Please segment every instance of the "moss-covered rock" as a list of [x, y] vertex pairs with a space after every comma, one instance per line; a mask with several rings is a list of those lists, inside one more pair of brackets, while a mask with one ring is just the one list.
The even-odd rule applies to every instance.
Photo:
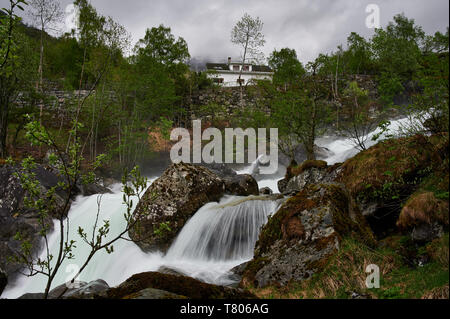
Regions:
[[340, 164], [328, 167], [327, 162], [316, 160], [308, 160], [299, 165], [292, 165], [287, 169], [286, 178], [278, 182], [279, 189], [284, 195], [293, 194], [299, 192], [306, 186], [310, 184], [325, 183], [329, 183], [334, 182], [339, 170]]
[[163, 290], [151, 288], [147, 288], [136, 292], [124, 297], [123, 299], [146, 300], [151, 299], [149, 300], [164, 299], [187, 299], [187, 297], [179, 295], [174, 294]]
[[254, 295], [245, 290], [208, 284], [189, 277], [158, 273], [159, 272], [147, 272], [134, 275], [123, 283], [117, 287], [113, 288], [98, 296], [99, 298], [114, 299], [132, 299], [142, 294], [143, 290], [150, 288], [161, 290], [179, 296], [184, 296], [190, 299], [256, 299]]
[[272, 284], [285, 285], [292, 281], [300, 281], [306, 279], [323, 268], [329, 257], [338, 251], [341, 238], [348, 235], [370, 246], [375, 246], [375, 240], [373, 234], [358, 208], [345, 189], [336, 184], [315, 184], [306, 186], [303, 190], [287, 201], [263, 228], [255, 249], [255, 256], [245, 269], [241, 283], [242, 287], [264, 287]]
[[416, 135], [411, 137], [394, 139], [383, 141], [367, 150], [360, 153], [353, 158], [346, 161], [339, 170], [336, 181], [343, 184], [357, 201], [364, 216], [366, 216], [375, 232], [381, 236], [385, 236], [396, 229], [396, 223], [404, 202], [415, 192], [419, 189], [422, 182], [434, 171], [441, 166], [443, 160], [448, 152], [448, 140], [445, 136], [439, 135], [430, 136]]
[[327, 162], [319, 160], [307, 160], [300, 165], [293, 168], [292, 168], [291, 172], [293, 176], [297, 176], [304, 172], [304, 171], [308, 170], [312, 168], [323, 169], [328, 167], [328, 166]]
[[224, 194], [247, 196], [248, 195], [259, 195], [258, 183], [249, 175], [239, 175], [229, 178], [221, 178], [203, 166], [180, 163], [171, 165], [148, 189], [134, 211], [134, 217], [137, 222], [129, 232], [130, 236], [144, 251], [159, 250], [166, 251], [187, 220], [191, 217], [204, 205], [210, 202], [219, 201]]
[[419, 242], [427, 242], [442, 235], [443, 231], [443, 227], [448, 227], [449, 221], [449, 206], [448, 201], [437, 199], [433, 192], [420, 192], [412, 195], [403, 208], [396, 225], [403, 230], [412, 230], [411, 235], [413, 240]]
[[353, 158], [348, 160], [343, 164], [342, 169], [337, 179], [345, 185], [352, 195], [361, 199], [374, 200], [390, 198], [398, 194], [408, 193], [420, 177], [427, 175], [428, 172], [440, 159], [437, 154], [433, 140], [421, 135], [417, 135], [412, 137], [387, 140], [379, 143], [367, 150], [360, 153]]

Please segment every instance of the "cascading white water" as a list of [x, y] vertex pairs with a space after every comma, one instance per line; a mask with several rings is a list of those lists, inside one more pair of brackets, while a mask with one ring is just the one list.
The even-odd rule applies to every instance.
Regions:
[[[165, 257], [161, 252], [145, 253], [133, 242], [121, 240], [114, 245], [114, 252], [110, 255], [103, 251], [96, 255], [78, 280], [85, 281], [104, 279], [111, 287], [119, 284], [134, 274], [146, 271], [157, 271], [162, 265], [179, 271], [189, 276], [211, 283], [228, 285], [234, 281], [227, 276], [230, 269], [253, 258], [253, 249], [261, 227], [265, 224], [269, 215], [277, 210], [276, 202], [250, 197], [245, 198], [229, 196], [222, 199], [220, 203], [210, 203], [201, 208], [186, 224]], [[77, 240], [77, 247], [74, 252], [75, 259], [66, 261], [54, 281], [53, 287], [65, 283], [73, 277], [77, 268], [82, 265], [89, 251], [89, 247], [81, 241], [77, 233], [78, 225], [89, 232], [94, 224], [97, 210], [97, 195], [87, 197], [78, 197], [73, 204], [69, 213], [71, 238]], [[100, 210], [100, 220], [110, 220], [111, 236], [119, 234], [125, 225], [124, 215], [126, 208], [122, 203], [123, 194], [118, 185], [112, 194], [103, 194]], [[342, 162], [359, 153], [350, 139], [331, 139], [320, 139], [318, 145], [329, 149], [334, 154], [324, 160], [331, 164]], [[14, 283], [10, 283], [1, 298], [16, 298], [28, 292], [41, 292], [45, 289], [46, 278], [40, 275], [31, 278], [21, 277]], [[49, 239], [52, 254], [56, 256], [59, 239], [59, 225], [55, 222], [55, 229]], [[277, 183], [279, 179], [269, 179], [258, 181], [259, 188], [270, 187], [275, 193], [279, 193]], [[391, 123], [390, 129], [392, 134], [402, 126], [407, 125], [408, 119], [402, 119]], [[258, 164], [258, 160], [239, 173], [252, 173]], [[371, 138], [378, 130], [369, 134], [367, 146], [374, 144]]]
[[245, 174], [252, 175], [256, 173], [257, 173], [258, 166], [259, 162], [263, 157], [265, 155], [260, 155], [257, 159], [248, 166], [246, 167], [241, 170], [235, 172], [239, 175], [243, 175]]
[[200, 209], [185, 226], [168, 252], [166, 258], [170, 260], [182, 259], [212, 261], [243, 260], [248, 260], [252, 258], [255, 244], [258, 238], [261, 227], [266, 224], [268, 218], [275, 210], [277, 206], [276, 202], [259, 197], [239, 197], [231, 196], [225, 198], [219, 203], [209, 203]]
[[[209, 203], [200, 209], [186, 224], [166, 256], [159, 252], [145, 253], [132, 241], [119, 240], [114, 245], [114, 253], [108, 254], [104, 251], [99, 252], [91, 261], [78, 280], [89, 282], [93, 280], [103, 279], [111, 286], [116, 286], [138, 272], [157, 271], [160, 267], [165, 266], [205, 282], [226, 285], [234, 283], [228, 276], [228, 270], [251, 259], [253, 255], [253, 251], [261, 226], [265, 224], [269, 215], [275, 212], [276, 204], [272, 201], [232, 196], [226, 196], [218, 203]], [[84, 262], [90, 250], [89, 246], [81, 241], [77, 233], [78, 226], [82, 227], [88, 234], [95, 223], [98, 195], [87, 197], [78, 197], [73, 204], [69, 213], [70, 227], [70, 237], [78, 242], [74, 251], [75, 259], [65, 261], [51, 287], [55, 287], [72, 279], [78, 269]], [[123, 194], [118, 184], [113, 194], [103, 194], [100, 209], [100, 220], [109, 220], [111, 225], [110, 238], [120, 233], [125, 227], [124, 215], [126, 208], [122, 203]], [[45, 288], [47, 278], [41, 275], [29, 278], [22, 276], [13, 283], [9, 283], [1, 298], [16, 298], [26, 293], [35, 292], [42, 292]], [[59, 226], [55, 221], [55, 229], [49, 239], [51, 253], [56, 257], [59, 240]], [[46, 255], [42, 252], [41, 259]], [[191, 238], [186, 243], [186, 237]], [[201, 249], [195, 253], [196, 248]]]
[[[325, 161], [330, 165], [343, 162], [359, 153], [360, 150], [356, 147], [354, 141], [349, 138], [336, 138], [324, 137], [317, 140], [317, 145], [326, 148], [331, 151], [331, 155], [323, 159]], [[392, 121], [388, 127], [388, 132], [381, 134], [377, 141], [373, 141], [372, 139], [376, 134], [380, 134], [381, 130], [378, 128], [363, 138], [366, 140], [366, 147], [368, 148], [387, 138], [387, 135], [396, 135], [400, 133], [400, 131], [406, 128], [411, 125], [411, 118], [403, 118], [401, 119]]]

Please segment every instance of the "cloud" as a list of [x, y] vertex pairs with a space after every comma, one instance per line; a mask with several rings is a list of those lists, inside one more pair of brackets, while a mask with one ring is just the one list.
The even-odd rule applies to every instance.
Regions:
[[[259, 16], [264, 23], [264, 31], [267, 42], [263, 50], [267, 57], [274, 49], [286, 47], [294, 48], [303, 62], [312, 61], [318, 54], [334, 51], [339, 44], [346, 44], [347, 36], [353, 31], [370, 38], [374, 31], [364, 26], [367, 15], [365, 9], [368, 4], [377, 4], [380, 8], [382, 26], [386, 25], [395, 15], [404, 12], [408, 18], [413, 18], [428, 33], [445, 30], [449, 23], [449, 4], [448, 0], [322, 0], [150, 0], [90, 0], [101, 14], [111, 16], [125, 27], [131, 33], [134, 42], [143, 37], [146, 29], [163, 24], [172, 28], [172, 34], [183, 37], [187, 42], [192, 56], [220, 61], [229, 56], [237, 57], [241, 54], [239, 48], [231, 44], [230, 39], [231, 29], [246, 11], [253, 16]], [[64, 8], [73, 1], [67, 0], [59, 0]], [[0, 0], [0, 6], [5, 6], [8, 1]]]

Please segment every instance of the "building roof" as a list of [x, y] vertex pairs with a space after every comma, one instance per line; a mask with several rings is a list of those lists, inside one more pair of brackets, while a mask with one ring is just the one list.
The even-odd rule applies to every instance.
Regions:
[[[206, 66], [207, 70], [227, 71], [230, 71], [229, 65], [226, 63], [207, 63]], [[262, 65], [253, 65], [252, 68], [252, 72], [273, 72], [273, 71], [270, 67]], [[240, 63], [231, 63], [234, 64], [242, 64]]]
[[229, 68], [228, 64], [224, 63], [207, 63], [206, 66], [207, 69], [210, 70], [221, 70], [228, 71], [229, 69]]
[[273, 72], [273, 71], [269, 66], [259, 65], [254, 65], [252, 68], [253, 71], [256, 72]]

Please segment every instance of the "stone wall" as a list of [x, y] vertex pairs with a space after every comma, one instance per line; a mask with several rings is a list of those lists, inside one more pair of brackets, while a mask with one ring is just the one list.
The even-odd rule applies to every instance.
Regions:
[[264, 97], [261, 96], [254, 87], [244, 87], [242, 91], [242, 102], [241, 99], [241, 87], [215, 87], [195, 92], [191, 97], [190, 102], [192, 114], [193, 117], [197, 117], [202, 114], [197, 114], [202, 107], [210, 105], [215, 105], [222, 106], [227, 114], [233, 114], [238, 108], [258, 108], [269, 111], [268, 104]]

